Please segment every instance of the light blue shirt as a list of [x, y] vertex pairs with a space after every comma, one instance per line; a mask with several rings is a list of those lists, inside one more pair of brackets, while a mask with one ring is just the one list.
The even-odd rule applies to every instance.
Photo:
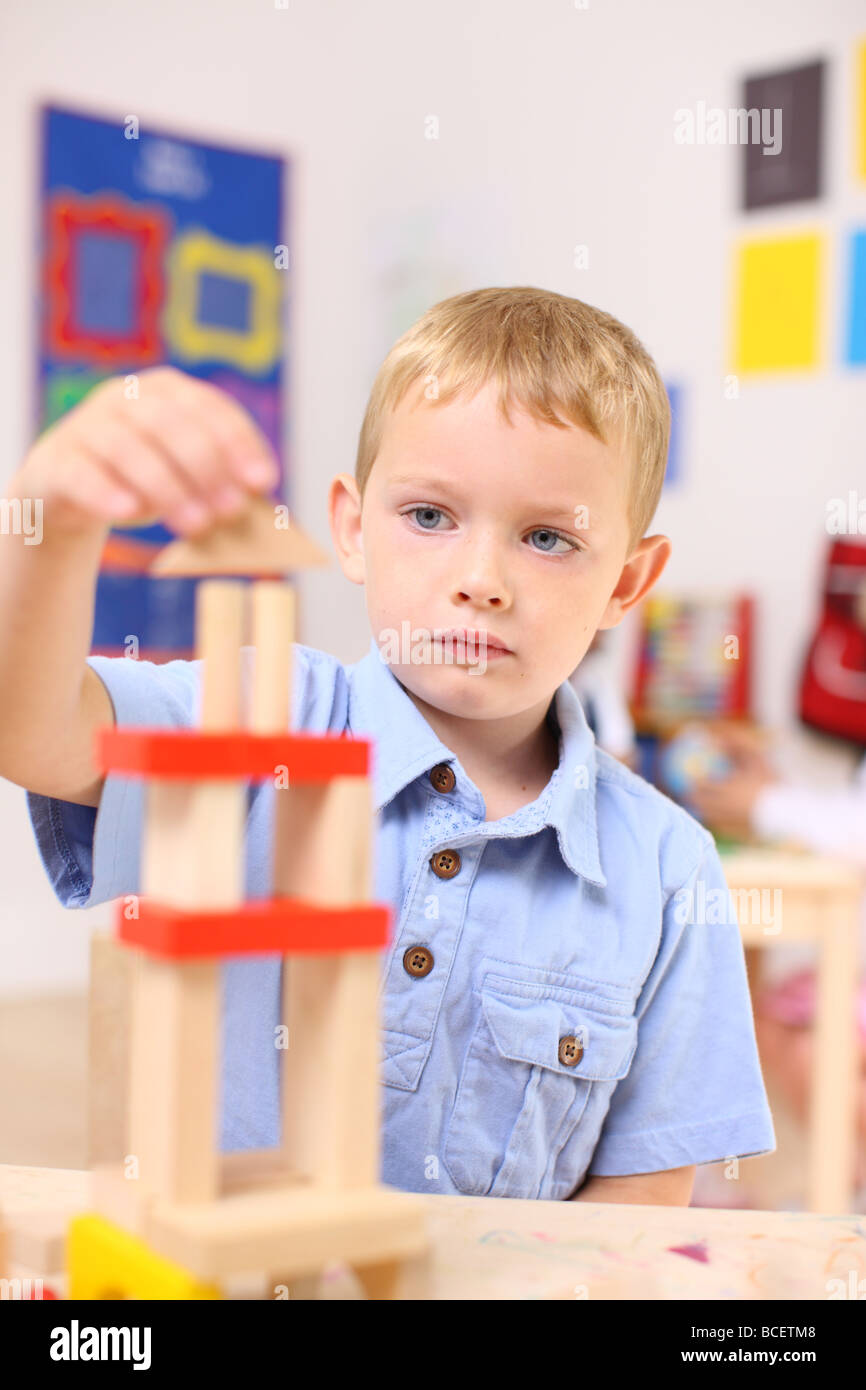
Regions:
[[[412, 702], [371, 639], [368, 655], [352, 666], [313, 648], [295, 644], [291, 720], [295, 729], [347, 732], [374, 740], [371, 774], [376, 812], [375, 898], [392, 907], [392, 941], [381, 957], [382, 1181], [404, 1190], [541, 1199], [567, 1199], [588, 1176], [642, 1173], [774, 1151], [775, 1135], [759, 1064], [742, 944], [714, 839], [690, 814], [596, 746], [575, 690], [565, 681], [552, 700], [560, 746], [560, 763], [539, 798], [505, 818], [487, 822], [482, 795]], [[278, 1051], [272, 1043], [280, 1017], [280, 958], [254, 957], [228, 960], [223, 968], [221, 1149], [274, 1146], [280, 1141]], [[27, 793], [28, 809], [53, 890], [65, 906], [82, 908], [138, 891], [143, 784], [109, 775], [98, 810]], [[88, 661], [109, 690], [119, 725], [188, 726], [197, 722], [201, 662], [151, 662], [93, 656]], [[249, 897], [270, 896], [269, 857], [274, 787], [260, 782], [249, 791], [246, 890]], [[444, 849], [459, 855], [459, 869], [451, 878], [436, 875], [430, 859]], [[428, 974], [409, 973], [403, 957], [421, 945], [433, 956]], [[437, 790], [430, 773], [446, 763], [457, 778], [452, 791]]]

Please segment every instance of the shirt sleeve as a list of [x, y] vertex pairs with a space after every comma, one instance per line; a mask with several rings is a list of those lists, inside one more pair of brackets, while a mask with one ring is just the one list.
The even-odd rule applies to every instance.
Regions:
[[[27, 805], [39, 852], [52, 888], [63, 907], [86, 908], [138, 891], [144, 788], [139, 780], [109, 774], [105, 780], [98, 809], [26, 791]], [[94, 655], [86, 658], [109, 692], [118, 725], [177, 727], [191, 726], [197, 720], [201, 661], [174, 660], [163, 664], [123, 657], [113, 658]]]
[[[42, 861], [54, 892], [64, 907], [84, 908], [139, 892], [140, 856], [145, 788], [140, 779], [106, 776], [98, 809], [27, 792], [27, 806]], [[199, 724], [202, 662], [177, 659], [164, 663], [92, 655], [86, 659], [107, 688], [118, 726], [189, 728]], [[341, 663], [333, 655], [295, 643], [293, 647], [291, 702], [286, 721], [292, 728], [320, 732], [345, 729], [347, 720], [347, 690]], [[241, 674], [243, 700], [249, 700], [256, 651], [248, 645], [242, 649]], [[247, 825], [263, 785], [256, 781], [248, 790]], [[258, 852], [247, 864], [249, 880], [266, 865]]]
[[630, 1070], [616, 1088], [587, 1173], [591, 1176], [623, 1176], [774, 1152], [776, 1139], [759, 1061], [742, 941], [724, 871], [713, 838], [708, 835], [693, 871], [665, 903], [660, 948], [637, 1002], [638, 1042]]

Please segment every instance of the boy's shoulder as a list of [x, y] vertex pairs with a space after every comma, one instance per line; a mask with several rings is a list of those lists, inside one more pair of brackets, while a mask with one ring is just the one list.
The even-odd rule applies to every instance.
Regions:
[[595, 752], [599, 842], [615, 823], [625, 824], [653, 856], [657, 855], [663, 870], [662, 878], [685, 878], [708, 849], [716, 853], [715, 841], [711, 833], [685, 808], [619, 760], [596, 745]]

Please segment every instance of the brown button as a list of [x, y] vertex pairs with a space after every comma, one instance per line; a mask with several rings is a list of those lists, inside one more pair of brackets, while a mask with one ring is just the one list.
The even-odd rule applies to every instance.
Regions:
[[435, 874], [442, 879], [451, 879], [459, 872], [461, 865], [461, 859], [459, 853], [454, 850], [443, 850], [433, 855], [429, 862]]
[[450, 793], [456, 785], [456, 777], [450, 766], [446, 764], [439, 764], [430, 771], [429, 778], [434, 788], [438, 791], [444, 793]]
[[566, 1035], [559, 1040], [558, 1056], [559, 1062], [565, 1066], [575, 1066], [580, 1062], [584, 1051], [582, 1043], [573, 1035]]
[[433, 969], [434, 959], [432, 952], [425, 946], [416, 945], [406, 950], [403, 957], [403, 966], [407, 973], [413, 977], [420, 978], [427, 975]]

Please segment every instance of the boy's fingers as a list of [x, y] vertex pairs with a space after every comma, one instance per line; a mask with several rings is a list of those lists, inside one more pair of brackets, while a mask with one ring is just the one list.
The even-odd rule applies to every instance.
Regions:
[[208, 520], [211, 514], [207, 501], [195, 485], [194, 480], [167, 455], [158, 442], [143, 435], [140, 430], [132, 428], [126, 416], [115, 415], [103, 410], [97, 422], [92, 422], [85, 439], [78, 440], [79, 449], [88, 454], [106, 475], [111, 475], [124, 486], [130, 488], [141, 498], [143, 510], [156, 513], [174, 529], [187, 530]]
[[[137, 458], [142, 466], [142, 485], [152, 497], [154, 487], [166, 488], [155, 497], [168, 510], [176, 510], [185, 501], [211, 513], [219, 503], [220, 494], [231, 489], [230, 461], [204, 422], [200, 401], [198, 415], [191, 414], [175, 396], [143, 387], [141, 397], [120, 407], [114, 399], [101, 409], [97, 428], [99, 432], [124, 430], [128, 458], [134, 467]], [[243, 503], [243, 493], [235, 487], [234, 503]], [[176, 479], [172, 486], [167, 482], [166, 471]], [[110, 457], [105, 448], [100, 445], [100, 455]], [[116, 437], [116, 446], [122, 449], [124, 442]], [[138, 467], [132, 476], [139, 480]]]
[[278, 480], [279, 472], [277, 460], [269, 441], [249, 413], [226, 392], [209, 382], [194, 378], [172, 368], [157, 369], [149, 379], [144, 375], [142, 397], [145, 392], [180, 405], [191, 418], [199, 422], [218, 443], [229, 466], [239, 481], [255, 487], [272, 485]]
[[80, 508], [85, 515], [95, 517], [109, 524], [135, 516], [143, 509], [142, 499], [125, 482], [121, 482], [111, 469], [103, 467], [98, 459], [83, 448], [72, 447], [66, 457], [66, 467], [55, 488], [58, 496]]

